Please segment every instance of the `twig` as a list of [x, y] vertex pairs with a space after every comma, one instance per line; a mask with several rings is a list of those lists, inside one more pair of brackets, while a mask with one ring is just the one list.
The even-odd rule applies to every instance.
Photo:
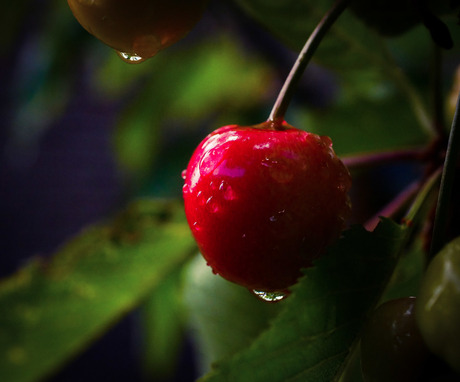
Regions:
[[288, 107], [293, 96], [295, 89], [303, 74], [307, 66], [323, 38], [338, 18], [346, 8], [351, 0], [337, 0], [336, 2], [321, 20], [312, 33], [305, 44], [300, 53], [285, 82], [276, 100], [269, 117], [267, 121], [278, 122], [283, 121]]
[[414, 181], [402, 191], [389, 203], [381, 210], [364, 224], [364, 227], [369, 231], [373, 231], [378, 224], [381, 217], [393, 218], [395, 216], [412, 200], [421, 186], [420, 181]]
[[380, 165], [391, 163], [398, 161], [408, 161], [412, 160], [416, 161], [422, 159], [426, 153], [426, 149], [422, 148], [415, 148], [413, 149], [407, 149], [387, 151], [378, 153], [372, 153], [359, 155], [355, 156], [345, 157], [342, 158], [343, 163], [350, 169]]

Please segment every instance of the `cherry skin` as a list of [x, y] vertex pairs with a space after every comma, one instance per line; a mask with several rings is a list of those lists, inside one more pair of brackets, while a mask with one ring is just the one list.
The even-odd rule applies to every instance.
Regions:
[[338, 237], [350, 212], [349, 191], [351, 180], [349, 172], [333, 151], [331, 139], [297, 129], [284, 122], [267, 122], [253, 126], [232, 125], [221, 127], [206, 137], [194, 151], [184, 175], [183, 194], [187, 219], [202, 254], [213, 271], [228, 280], [253, 290], [268, 292], [282, 291], [295, 284], [301, 273], [300, 269], [312, 266], [312, 261], [322, 254], [327, 246]]
[[133, 56], [138, 56], [144, 59], [154, 56], [157, 52], [169, 46], [184, 37], [195, 25], [200, 19], [206, 6], [207, 0], [85, 0], [68, 0], [69, 5], [75, 17], [85, 29], [106, 44], [120, 52]]

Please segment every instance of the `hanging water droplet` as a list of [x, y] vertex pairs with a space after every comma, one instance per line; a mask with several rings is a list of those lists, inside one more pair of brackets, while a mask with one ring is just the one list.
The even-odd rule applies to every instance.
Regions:
[[264, 301], [269, 302], [278, 302], [284, 299], [288, 296], [288, 293], [279, 291], [272, 292], [260, 291], [253, 290], [252, 292], [255, 296]]
[[137, 64], [135, 63], [140, 63], [146, 60], [146, 59], [142, 57], [135, 54], [131, 54], [123, 52], [118, 52], [117, 50], [117, 53], [122, 60], [128, 63]]
[[187, 170], [185, 169], [181, 172], [181, 176], [183, 180], [185, 180], [187, 175]]

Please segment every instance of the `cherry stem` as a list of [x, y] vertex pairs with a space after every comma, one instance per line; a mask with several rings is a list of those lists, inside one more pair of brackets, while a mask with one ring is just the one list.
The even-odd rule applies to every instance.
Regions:
[[444, 165], [436, 210], [430, 253], [430, 258], [440, 251], [446, 240], [446, 230], [448, 222], [448, 209], [451, 199], [452, 191], [455, 178], [455, 174], [460, 152], [460, 137], [459, 133], [460, 123], [460, 94], [458, 95], [455, 114], [453, 120], [448, 143]]
[[422, 148], [416, 148], [412, 149], [393, 150], [377, 153], [364, 154], [360, 155], [346, 157], [342, 158], [342, 162], [350, 169], [373, 166], [386, 164], [391, 163], [398, 161], [408, 161], [412, 160], [416, 161], [422, 159], [426, 153], [426, 149]]
[[351, 0], [337, 0], [330, 10], [324, 16], [314, 30], [304, 45], [281, 90], [273, 107], [268, 120], [276, 123], [284, 121], [286, 112], [294, 94], [295, 89], [301, 78], [307, 66], [324, 37], [332, 26], [348, 5]]

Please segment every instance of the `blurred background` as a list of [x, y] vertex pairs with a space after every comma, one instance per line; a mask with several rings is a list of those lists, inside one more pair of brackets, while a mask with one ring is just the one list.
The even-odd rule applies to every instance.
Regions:
[[[283, 44], [245, 14], [230, 1], [211, 1], [203, 19], [187, 37], [150, 60], [138, 65], [127, 65], [109, 48], [87, 33], [74, 19], [65, 0], [17, 0], [3, 5], [6, 9], [0, 17], [0, 85], [0, 277], [8, 277], [36, 256], [48, 256], [88, 225], [108, 219], [129, 201], [139, 197], [181, 199], [181, 174], [194, 148], [203, 137], [217, 127], [228, 124], [254, 124], [264, 121], [296, 56], [295, 49]], [[141, 381], [139, 345], [142, 341], [138, 312], [129, 315], [50, 381], [57, 382], [84, 381]], [[313, 63], [304, 75], [287, 119], [292, 124], [305, 128], [310, 121], [305, 109], [328, 121], [327, 113], [340, 92], [336, 74]], [[384, 167], [371, 174], [363, 173], [355, 180], [354, 199], [360, 199], [353, 221], [361, 223], [421, 172], [417, 166]], [[338, 128], [324, 129], [334, 139], [338, 153], [361, 152], [366, 146], [375, 149], [395, 143], [384, 133], [366, 132], [367, 119], [363, 119], [360, 133], [374, 138], [358, 142]], [[193, 381], [198, 374], [193, 341], [186, 336], [174, 381]], [[401, 62], [410, 70], [414, 79], [426, 80], [428, 68], [422, 63], [426, 53], [413, 44], [411, 53], [401, 53]], [[405, 137], [396, 142], [402, 147], [423, 141], [423, 134], [414, 134], [415, 128], [407, 127]], [[452, 78], [457, 58], [453, 55], [445, 68], [446, 78]], [[384, 97], [389, 88], [372, 89], [374, 98]], [[368, 91], [365, 74], [357, 88]], [[370, 197], [363, 192], [373, 190]]]
[[[65, 1], [20, 0], [7, 3], [1, 18], [0, 103], [0, 277], [7, 277], [36, 256], [48, 256], [88, 225], [107, 219], [135, 197], [181, 198], [181, 174], [196, 144], [211, 130], [227, 123], [255, 123], [265, 119], [277, 90], [295, 55], [251, 22], [230, 4], [216, 1], [211, 3], [202, 21], [185, 39], [142, 65], [129, 65], [120, 60], [115, 52], [87, 33], [73, 17]], [[134, 312], [113, 328], [51, 381], [142, 381], [139, 360], [139, 316]], [[192, 345], [186, 340], [175, 381], [193, 381], [197, 375]]]

